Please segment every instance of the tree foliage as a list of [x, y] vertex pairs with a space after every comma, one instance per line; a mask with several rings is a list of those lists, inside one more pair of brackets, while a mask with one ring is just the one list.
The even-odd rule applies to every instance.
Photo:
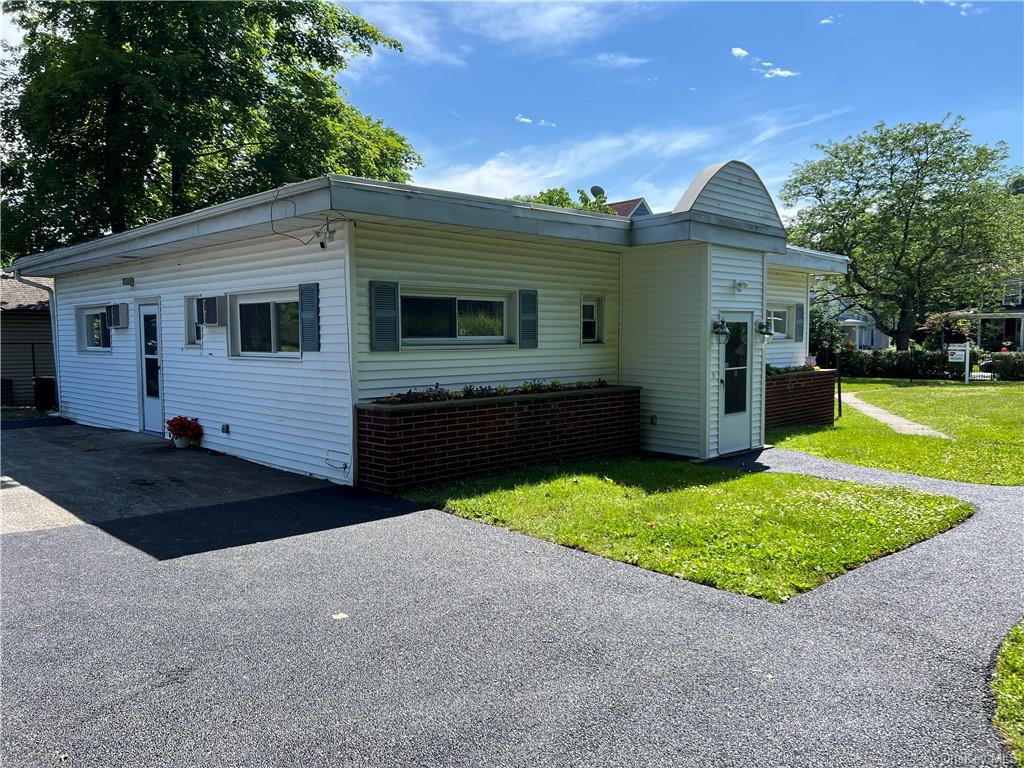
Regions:
[[2, 108], [5, 125], [3, 203], [5, 257], [71, 243], [331, 171], [404, 182], [420, 160], [405, 138], [344, 100], [333, 77], [355, 55], [371, 55], [376, 45], [399, 50], [401, 45], [347, 10], [323, 0], [204, 2], [40, 2], [13, 0], [4, 8], [24, 31], [23, 44], [6, 56]]
[[571, 196], [565, 187], [558, 187], [543, 190], [533, 195], [519, 195], [512, 197], [514, 201], [537, 203], [562, 208], [613, 214], [614, 210], [607, 204], [607, 197], [603, 194], [592, 197], [582, 188], [577, 189], [577, 198], [575, 199]]
[[987, 146], [974, 143], [959, 117], [934, 123], [879, 124], [871, 131], [840, 141], [817, 146], [823, 157], [798, 165], [782, 190], [782, 199], [789, 205], [800, 206], [789, 234], [792, 242], [847, 255], [851, 260], [849, 274], [831, 287], [832, 297], [848, 305], [856, 302], [874, 317], [878, 328], [895, 338], [898, 348], [906, 349], [912, 332], [929, 313], [998, 302], [1002, 281], [1009, 275], [1024, 270], [1024, 196], [1009, 194], [1006, 145]]

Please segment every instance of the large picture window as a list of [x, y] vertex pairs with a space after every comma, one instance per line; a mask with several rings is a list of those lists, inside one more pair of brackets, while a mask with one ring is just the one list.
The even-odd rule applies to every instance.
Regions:
[[231, 307], [231, 340], [232, 354], [236, 356], [270, 356], [299, 357], [300, 351], [298, 291], [282, 291], [269, 293], [234, 295], [230, 297]]
[[403, 342], [415, 344], [444, 343], [503, 343], [507, 341], [507, 301], [506, 297], [419, 295], [413, 293], [401, 296], [401, 330]]
[[90, 351], [107, 351], [111, 348], [110, 331], [107, 323], [105, 307], [80, 308], [78, 316], [79, 348]]

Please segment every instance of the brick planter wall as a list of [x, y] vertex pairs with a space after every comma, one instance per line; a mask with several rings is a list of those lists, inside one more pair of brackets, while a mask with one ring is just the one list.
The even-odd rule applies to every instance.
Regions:
[[834, 424], [835, 370], [822, 370], [818, 371], [802, 371], [766, 377], [765, 394], [765, 424], [766, 428], [807, 424]]
[[417, 404], [359, 404], [356, 408], [358, 486], [390, 493], [408, 488], [473, 475], [495, 472], [527, 464], [631, 452], [639, 449], [639, 387], [610, 386], [596, 389], [495, 397]]

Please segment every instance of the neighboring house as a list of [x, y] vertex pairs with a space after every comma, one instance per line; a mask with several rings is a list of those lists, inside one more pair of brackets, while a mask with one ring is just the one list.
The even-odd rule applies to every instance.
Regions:
[[[54, 362], [48, 292], [44, 289], [17, 281], [12, 274], [0, 273], [0, 370], [0, 391], [3, 405], [28, 405], [34, 402], [34, 377], [54, 377]], [[52, 286], [53, 281], [46, 278], [31, 281], [47, 286]]]
[[[702, 171], [672, 212], [628, 218], [333, 175], [297, 183], [78, 245], [19, 259], [20, 273], [55, 277], [62, 415], [85, 424], [163, 434], [165, 419], [179, 414], [198, 417], [205, 429], [204, 446], [236, 456], [348, 484], [358, 472], [353, 423], [355, 404], [418, 387], [519, 384], [525, 380], [596, 380], [641, 387], [641, 440], [646, 449], [673, 455], [707, 458], [764, 445], [764, 357], [781, 365], [802, 363], [807, 353], [807, 290], [809, 275], [845, 273], [845, 257], [786, 246], [786, 233], [770, 196], [754, 170], [735, 160]], [[777, 337], [765, 348], [760, 329]]]
[[1001, 308], [995, 311], [969, 310], [951, 313], [952, 316], [976, 321], [976, 342], [978, 346], [991, 351], [998, 351], [1005, 347], [1009, 351], [1024, 351], [1024, 276], [1016, 276], [1005, 281], [1000, 302]]
[[859, 350], [879, 350], [888, 348], [892, 343], [892, 338], [877, 328], [873, 317], [861, 310], [855, 308], [846, 310], [839, 315], [839, 322], [844, 334], [844, 342]]
[[613, 209], [616, 215], [628, 218], [636, 216], [643, 216], [652, 215], [652, 211], [645, 199], [641, 197], [623, 201], [608, 203], [608, 206]]

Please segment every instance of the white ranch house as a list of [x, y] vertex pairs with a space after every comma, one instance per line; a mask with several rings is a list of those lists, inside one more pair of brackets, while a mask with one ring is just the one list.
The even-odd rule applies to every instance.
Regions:
[[699, 459], [755, 448], [764, 444], [764, 363], [779, 367], [803, 365], [807, 356], [807, 305], [811, 276], [845, 273], [845, 257], [790, 247], [774, 203], [753, 168], [734, 160], [702, 171], [671, 213], [605, 215], [334, 175], [296, 183], [86, 243], [19, 259], [14, 268], [22, 276], [53, 276], [60, 411], [65, 417], [86, 425], [163, 434], [165, 420], [177, 415], [197, 416], [204, 428], [203, 445], [228, 454], [349, 485], [359, 474], [354, 424], [357, 405], [389, 394], [427, 386], [518, 385], [525, 380], [597, 380], [640, 387], [640, 437], [643, 449]]

